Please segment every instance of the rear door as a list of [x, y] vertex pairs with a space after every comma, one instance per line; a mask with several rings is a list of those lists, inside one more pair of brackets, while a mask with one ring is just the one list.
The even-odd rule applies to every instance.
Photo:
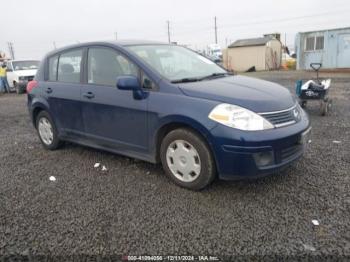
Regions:
[[111, 147], [119, 151], [144, 153], [148, 147], [147, 112], [147, 99], [138, 100], [134, 100], [132, 91], [120, 90], [116, 87], [116, 83], [117, 77], [124, 75], [133, 75], [139, 77], [139, 70], [137, 66], [120, 53], [113, 49], [108, 47], [90, 47], [88, 50], [86, 72], [86, 83], [82, 88], [82, 113], [86, 134], [88, 137], [104, 147]]
[[48, 59], [48, 81], [46, 81], [43, 90], [44, 94], [47, 98], [51, 113], [59, 130], [61, 135], [80, 135], [83, 130], [83, 123], [81, 117], [80, 93], [81, 89], [82, 67], [83, 49], [81, 48], [65, 51], [58, 55], [53, 56]]

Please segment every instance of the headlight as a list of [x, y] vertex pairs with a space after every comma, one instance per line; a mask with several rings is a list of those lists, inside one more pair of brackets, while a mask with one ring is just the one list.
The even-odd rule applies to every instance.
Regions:
[[213, 120], [229, 127], [236, 128], [242, 130], [253, 131], [271, 129], [275, 127], [271, 123], [261, 116], [249, 110], [236, 105], [224, 104], [219, 104], [211, 111], [208, 117]]

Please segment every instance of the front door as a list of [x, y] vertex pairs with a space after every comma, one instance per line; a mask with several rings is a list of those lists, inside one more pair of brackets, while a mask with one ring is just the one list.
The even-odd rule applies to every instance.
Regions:
[[350, 34], [342, 34], [338, 36], [338, 48], [337, 67], [340, 68], [350, 68]]
[[132, 75], [139, 76], [139, 68], [114, 49], [102, 47], [92, 47], [88, 49], [87, 68], [87, 82], [83, 87], [81, 93], [82, 109], [82, 113], [85, 129], [85, 134], [89, 139], [94, 141], [104, 147], [109, 147], [125, 153], [132, 152], [146, 153], [148, 146], [147, 113], [147, 99], [137, 100], [133, 97], [132, 91], [119, 90], [116, 86], [116, 80], [118, 76], [127, 75]]

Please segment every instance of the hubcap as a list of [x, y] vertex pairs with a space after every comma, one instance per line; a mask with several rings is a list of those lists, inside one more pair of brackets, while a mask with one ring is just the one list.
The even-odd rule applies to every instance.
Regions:
[[167, 163], [170, 170], [174, 176], [178, 179], [183, 182], [191, 182], [195, 180], [199, 176], [201, 169], [201, 164], [199, 155], [196, 149], [189, 143], [183, 140], [174, 140], [168, 147], [166, 154]]
[[40, 118], [38, 126], [39, 133], [42, 140], [46, 145], [50, 145], [53, 141], [53, 131], [52, 126], [50, 122], [47, 118], [43, 117], [41, 118]]

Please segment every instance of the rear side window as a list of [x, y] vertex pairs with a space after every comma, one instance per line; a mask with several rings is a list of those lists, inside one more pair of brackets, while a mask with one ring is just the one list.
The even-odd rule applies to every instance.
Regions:
[[138, 77], [139, 73], [138, 67], [121, 54], [114, 50], [109, 48], [89, 48], [88, 57], [88, 83], [102, 85], [115, 86], [117, 77], [124, 75], [132, 75]]
[[58, 67], [58, 81], [62, 82], [75, 83], [80, 83], [81, 62], [82, 58], [83, 51], [80, 49], [79, 50], [69, 51], [71, 52], [62, 53], [59, 58]]
[[48, 80], [51, 81], [57, 81], [57, 73], [58, 59], [58, 55], [56, 56], [52, 56], [54, 57], [49, 58], [49, 75]]

